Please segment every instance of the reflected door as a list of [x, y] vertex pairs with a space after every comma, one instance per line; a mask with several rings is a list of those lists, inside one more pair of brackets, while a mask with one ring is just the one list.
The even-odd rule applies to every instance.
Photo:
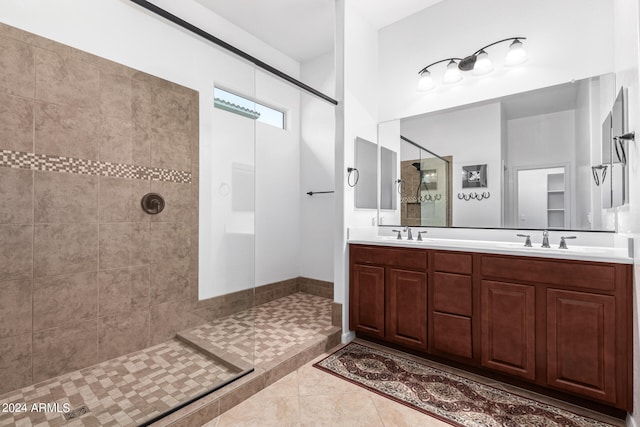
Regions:
[[557, 167], [553, 168], [546, 168], [517, 170], [517, 210], [516, 215], [518, 222], [516, 227], [531, 229], [538, 228], [570, 228], [567, 177], [565, 167]]

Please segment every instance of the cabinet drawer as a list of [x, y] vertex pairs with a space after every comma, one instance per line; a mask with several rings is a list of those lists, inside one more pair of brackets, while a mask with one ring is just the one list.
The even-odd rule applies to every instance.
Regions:
[[423, 249], [409, 249], [381, 247], [364, 246], [350, 245], [350, 255], [352, 262], [359, 264], [372, 264], [413, 269], [418, 270], [426, 270], [427, 266], [427, 251]]
[[472, 345], [471, 319], [466, 317], [433, 312], [433, 332], [432, 347], [434, 353], [448, 355], [469, 359], [473, 358]]
[[435, 272], [433, 284], [433, 309], [437, 311], [466, 316], [472, 316], [472, 282], [470, 276], [446, 273]]
[[611, 265], [583, 262], [567, 262], [559, 260], [545, 260], [514, 257], [507, 257], [482, 255], [481, 270], [483, 276], [487, 277], [511, 280], [517, 280], [564, 286], [571, 286], [592, 289], [610, 291], [615, 290], [615, 267]]
[[472, 274], [472, 255], [464, 253], [442, 252], [435, 251], [433, 262], [435, 271], [455, 273], [466, 274]]

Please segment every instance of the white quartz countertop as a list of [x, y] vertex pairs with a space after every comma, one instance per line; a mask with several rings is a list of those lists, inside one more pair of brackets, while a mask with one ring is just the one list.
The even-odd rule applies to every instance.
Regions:
[[522, 242], [512, 242], [477, 240], [469, 240], [438, 238], [423, 238], [423, 241], [411, 240], [398, 240], [394, 237], [388, 236], [376, 236], [374, 237], [356, 237], [348, 240], [348, 244], [360, 244], [385, 246], [448, 250], [470, 252], [478, 252], [496, 254], [562, 259], [629, 264], [633, 264], [633, 259], [629, 255], [628, 248], [624, 247], [585, 246], [573, 245], [571, 240], [567, 241], [568, 249], [559, 249], [556, 242], [549, 248], [542, 248], [539, 243], [533, 243], [533, 247], [524, 247]]

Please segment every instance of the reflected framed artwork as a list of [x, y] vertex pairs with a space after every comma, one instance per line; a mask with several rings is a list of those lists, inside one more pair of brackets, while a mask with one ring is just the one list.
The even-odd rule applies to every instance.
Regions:
[[462, 166], [462, 188], [468, 188], [487, 187], [487, 167], [486, 163], [481, 165]]

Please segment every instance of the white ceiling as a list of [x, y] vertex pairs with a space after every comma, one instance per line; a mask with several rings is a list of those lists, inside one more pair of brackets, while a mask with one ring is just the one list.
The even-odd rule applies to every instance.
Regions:
[[[318, 56], [332, 51], [334, 46], [334, 18], [335, 0], [195, 0], [232, 23], [264, 41], [297, 61], [302, 63]], [[377, 29], [381, 28], [406, 17], [443, 0], [346, 0], [354, 3], [367, 21]]]
[[367, 21], [377, 29], [382, 28], [407, 17], [435, 4], [439, 3], [444, 0], [346, 0], [353, 2], [358, 8]]

